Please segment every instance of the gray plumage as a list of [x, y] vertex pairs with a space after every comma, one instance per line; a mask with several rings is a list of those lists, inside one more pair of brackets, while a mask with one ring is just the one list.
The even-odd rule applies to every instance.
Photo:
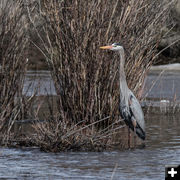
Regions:
[[104, 46], [100, 48], [103, 49], [108, 49], [119, 52], [120, 58], [119, 76], [120, 84], [120, 104], [119, 109], [121, 117], [123, 118], [127, 126], [133, 130], [141, 139], [145, 140], [145, 128], [144, 115], [140, 104], [136, 97], [134, 96], [133, 92], [129, 89], [127, 85], [126, 78], [124, 70], [125, 59], [124, 56], [124, 50], [122, 46], [119, 43], [115, 43], [110, 46]]

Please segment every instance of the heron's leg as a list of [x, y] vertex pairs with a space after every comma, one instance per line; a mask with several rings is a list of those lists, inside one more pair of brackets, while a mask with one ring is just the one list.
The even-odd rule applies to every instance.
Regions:
[[135, 126], [134, 129], [134, 148], [136, 148], [136, 135]]
[[134, 149], [136, 146], [136, 128], [137, 124], [135, 118], [132, 118], [132, 122], [134, 127], [133, 131], [134, 130], [133, 135], [134, 145]]
[[130, 137], [131, 139], [130, 134], [130, 128], [128, 126], [128, 147], [130, 150]]

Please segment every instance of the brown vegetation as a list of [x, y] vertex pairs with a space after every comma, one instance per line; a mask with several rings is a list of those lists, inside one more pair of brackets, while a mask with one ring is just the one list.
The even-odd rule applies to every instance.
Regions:
[[[47, 64], [52, 73], [53, 81], [54, 79], [57, 95], [57, 111], [55, 114], [51, 105], [49, 107], [50, 115], [44, 117], [42, 122], [38, 116], [39, 107], [36, 114], [30, 115], [38, 121], [33, 126], [36, 134], [26, 135], [27, 140], [47, 151], [82, 150], [103, 150], [111, 148], [118, 145], [124, 146], [122, 133], [124, 125], [122, 121], [119, 117], [118, 107], [119, 103], [119, 75], [118, 71], [119, 63], [119, 57], [110, 52], [106, 53], [99, 50], [99, 46], [119, 42], [124, 46], [126, 55], [126, 73], [129, 86], [140, 99], [145, 77], [149, 68], [155, 59], [156, 47], [161, 37], [161, 29], [167, 18], [170, 6], [173, 2], [168, 4], [164, 1], [138, 0], [125, 0], [121, 1], [117, 0], [108, 1], [98, 0], [75, 0], [57, 1], [53, 0], [27, 1], [22, 1], [22, 6], [16, 3], [18, 11], [8, 11], [10, 14], [5, 11], [7, 20], [0, 20], [9, 26], [3, 28], [10, 28], [5, 31], [9, 32], [7, 44], [7, 48], [1, 46], [1, 51], [0, 55], [2, 67], [1, 72], [3, 78], [0, 81], [0, 93], [6, 93], [1, 95], [0, 124], [1, 130], [7, 123], [12, 124], [20, 113], [27, 114], [29, 110], [23, 107], [29, 107], [28, 101], [14, 105], [15, 95], [22, 98], [22, 90], [22, 76], [25, 71], [26, 63], [22, 57], [27, 42], [25, 36], [27, 26], [23, 20], [25, 18], [22, 13], [25, 12], [29, 20], [28, 24], [31, 28], [29, 32], [31, 45], [33, 45], [45, 56]], [[4, 105], [5, 99], [7, 96], [7, 101]], [[0, 36], [4, 35], [0, 31]], [[8, 74], [3, 76], [3, 72]], [[33, 37], [36, 33], [36, 39]], [[8, 85], [4, 85], [6, 81]]]
[[[119, 103], [119, 88], [118, 75], [119, 57], [111, 53], [107, 53], [99, 51], [99, 46], [115, 42], [119, 42], [124, 46], [126, 55], [126, 73], [129, 86], [140, 99], [143, 86], [144, 79], [150, 66], [151, 66], [155, 58], [156, 48], [162, 35], [161, 28], [164, 24], [168, 15], [170, 5], [174, 2], [168, 4], [164, 1], [158, 1], [142, 0], [138, 1], [130, 0], [122, 1], [116, 0], [108, 1], [96, 0], [90, 1], [78, 0], [72, 1], [68, 0], [64, 1], [52, 1], [42, 0], [37, 9], [35, 14], [38, 13], [38, 18], [42, 21], [43, 27], [38, 32], [37, 21], [37, 17], [33, 16], [35, 9], [27, 8], [29, 18], [32, 23], [41, 43], [34, 43], [37, 48], [45, 55], [47, 64], [52, 71], [52, 76], [54, 80], [58, 97], [58, 115], [53, 123], [49, 122], [45, 125], [36, 128], [39, 138], [39, 144], [48, 144], [47, 139], [56, 144], [63, 142], [67, 129], [75, 131], [74, 128], [83, 129], [93, 123], [90, 134], [88, 128], [79, 139], [79, 134], [72, 133], [71, 138], [64, 141], [70, 142], [71, 145], [76, 144], [83, 146], [80, 142], [84, 138], [88, 141], [103, 129], [107, 129], [107, 135], [110, 131], [109, 139], [113, 133], [108, 127], [119, 121], [118, 105]], [[112, 141], [105, 142], [104, 146], [111, 145]], [[58, 127], [56, 132], [54, 127]]]
[[15, 120], [16, 120], [20, 113], [21, 107], [21, 103], [19, 98], [22, 94], [23, 80], [26, 68], [26, 60], [24, 56], [25, 55], [24, 50], [27, 44], [26, 29], [26, 25], [24, 19], [25, 19], [23, 11], [23, 7], [21, 5], [21, 1], [12, 2], [4, 0], [2, 0], [0, 4], [0, 128], [1, 136], [3, 133], [3, 138], [0, 140], [7, 141], [9, 137], [11, 129], [13, 125]]

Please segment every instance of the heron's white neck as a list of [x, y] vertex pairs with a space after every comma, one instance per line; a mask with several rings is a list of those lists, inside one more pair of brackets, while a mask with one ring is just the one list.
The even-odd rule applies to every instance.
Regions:
[[125, 102], [126, 103], [128, 103], [128, 100], [126, 99], [128, 91], [128, 88], [126, 78], [124, 69], [125, 61], [124, 53], [124, 49], [123, 48], [119, 50], [120, 60], [119, 76], [120, 84], [120, 96], [121, 100]]

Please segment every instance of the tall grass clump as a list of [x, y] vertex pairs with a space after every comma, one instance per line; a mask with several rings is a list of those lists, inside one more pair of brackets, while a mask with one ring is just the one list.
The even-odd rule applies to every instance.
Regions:
[[[129, 86], [140, 99], [141, 97], [141, 91], [145, 77], [149, 68], [153, 63], [156, 52], [156, 48], [162, 36], [161, 29], [164, 25], [169, 13], [169, 9], [173, 2], [167, 3], [166, 1], [136, 0], [113, 0], [109, 1], [97, 0], [86, 1], [82, 0], [69, 0], [63, 1], [43, 0], [35, 5], [37, 13], [39, 13], [39, 19], [43, 26], [39, 32], [37, 25], [37, 19], [33, 16], [35, 8], [27, 7], [28, 16], [41, 43], [35, 45], [44, 55], [51, 71], [58, 96], [58, 107], [59, 113], [56, 120], [60, 123], [65, 122], [64, 128], [74, 124], [76, 125], [90, 128], [93, 133], [96, 132], [100, 133], [103, 128], [107, 130], [105, 138], [111, 138], [113, 130], [120, 126], [118, 108], [119, 104], [119, 75], [118, 71], [119, 63], [119, 57], [110, 52], [99, 51], [99, 46], [110, 44], [114, 42], [118, 42], [122, 44], [125, 50], [126, 57], [126, 73]], [[39, 128], [41, 136], [41, 141], [47, 139], [47, 134]], [[55, 140], [53, 130], [52, 130], [48, 139]], [[60, 126], [59, 131], [63, 132]]]
[[23, 83], [23, 76], [25, 72], [26, 67], [26, 63], [24, 50], [27, 43], [26, 33], [25, 28], [26, 30], [25, 16], [23, 10], [22, 2], [20, 0], [14, 1], [1, 0], [0, 5], [0, 141], [6, 142], [9, 138], [11, 130], [15, 120], [18, 118], [21, 108], [20, 106], [21, 102], [17, 103], [17, 96], [21, 96]]

